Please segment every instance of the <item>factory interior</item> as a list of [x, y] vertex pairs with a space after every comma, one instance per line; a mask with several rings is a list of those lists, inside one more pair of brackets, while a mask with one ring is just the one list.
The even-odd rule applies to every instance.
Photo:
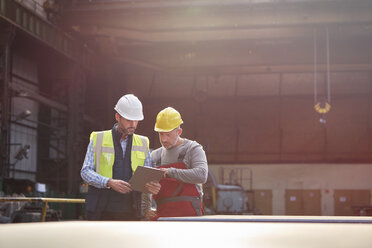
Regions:
[[[349, 216], [372, 215], [372, 0], [176, 0], [130, 0], [0, 0], [0, 113], [1, 119], [0, 152], [0, 196], [19, 196], [84, 199], [88, 187], [80, 175], [91, 132], [111, 129], [116, 122], [114, 106], [120, 97], [126, 94], [135, 94], [143, 104], [144, 120], [139, 122], [135, 133], [149, 137], [151, 150], [161, 147], [158, 134], [153, 130], [158, 112], [169, 106], [178, 110], [182, 117], [182, 137], [196, 141], [202, 145], [208, 160], [209, 178], [204, 188], [205, 214], [288, 216]], [[49, 208], [57, 211], [61, 220], [84, 219], [84, 204], [49, 203]], [[10, 211], [1, 213], [11, 219]]]

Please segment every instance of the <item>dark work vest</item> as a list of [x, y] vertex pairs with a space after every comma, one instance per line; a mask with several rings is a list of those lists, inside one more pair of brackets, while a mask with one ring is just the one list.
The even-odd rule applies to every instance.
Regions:
[[[121, 146], [120, 141], [122, 134], [115, 129], [117, 128], [113, 128], [113, 138], [115, 153], [115, 159], [113, 167], [113, 179], [119, 179], [128, 182], [132, 176], [131, 159], [131, 151], [132, 145], [133, 135], [127, 135], [127, 145], [126, 147], [125, 156], [123, 156], [123, 151]], [[132, 203], [132, 191], [126, 194], [122, 194], [113, 190], [108, 190], [109, 195], [108, 200], [105, 211], [114, 212], [122, 212], [129, 213], [133, 212]]]
[[[88, 190], [86, 201], [86, 210], [95, 213], [99, 216], [102, 211], [130, 214], [134, 213], [133, 204], [133, 191], [126, 194], [121, 194], [111, 189], [100, 189], [90, 186]], [[127, 144], [125, 154], [123, 157], [123, 151], [121, 146], [120, 141], [122, 134], [116, 130], [117, 123], [112, 129], [113, 141], [115, 153], [115, 158], [113, 168], [113, 179], [119, 179], [128, 182], [132, 175], [131, 160], [131, 152], [133, 135], [129, 135], [127, 138]]]

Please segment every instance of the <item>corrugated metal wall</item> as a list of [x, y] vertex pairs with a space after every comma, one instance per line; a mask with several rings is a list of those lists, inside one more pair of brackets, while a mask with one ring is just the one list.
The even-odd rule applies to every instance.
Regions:
[[[150, 75], [128, 75], [126, 79], [126, 88], [117, 89], [117, 95], [131, 92], [139, 96], [144, 103], [145, 120], [140, 123], [139, 130], [151, 138], [151, 146], [156, 148], [160, 145], [156, 134], [152, 131], [156, 115], [163, 107], [172, 106], [180, 111], [184, 120], [184, 137], [195, 139], [204, 145], [210, 161], [215, 163], [276, 162], [282, 162], [361, 161], [370, 161], [372, 152], [370, 122], [371, 88], [372, 78], [370, 72], [334, 72], [330, 74], [331, 80], [331, 111], [325, 115], [326, 124], [320, 124], [320, 115], [314, 111], [314, 75], [310, 73], [282, 73], [211, 76], [182, 76], [158, 74]], [[326, 73], [319, 73], [318, 78], [318, 97], [327, 96]]]

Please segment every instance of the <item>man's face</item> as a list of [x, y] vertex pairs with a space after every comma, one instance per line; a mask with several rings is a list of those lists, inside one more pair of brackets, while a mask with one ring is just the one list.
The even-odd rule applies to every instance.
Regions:
[[117, 113], [116, 114], [116, 119], [118, 123], [118, 125], [117, 127], [120, 133], [121, 132], [123, 134], [129, 135], [134, 133], [138, 124], [138, 121], [128, 120], [121, 116]]
[[179, 139], [180, 131], [179, 127], [169, 132], [159, 132], [159, 138], [160, 142], [164, 148], [169, 149], [173, 148], [177, 143]]

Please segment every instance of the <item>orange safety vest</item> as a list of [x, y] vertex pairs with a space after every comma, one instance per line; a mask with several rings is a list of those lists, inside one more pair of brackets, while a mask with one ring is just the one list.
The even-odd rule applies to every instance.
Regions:
[[[173, 178], [165, 178], [158, 181], [161, 185], [161, 189], [157, 195], [152, 195], [157, 204], [157, 215], [156, 219], [160, 217], [169, 217], [192, 216], [202, 216], [202, 204], [201, 198], [195, 184], [185, 183]], [[186, 165], [182, 161], [177, 163], [167, 165], [159, 166], [156, 168], [170, 168], [187, 169]]]

